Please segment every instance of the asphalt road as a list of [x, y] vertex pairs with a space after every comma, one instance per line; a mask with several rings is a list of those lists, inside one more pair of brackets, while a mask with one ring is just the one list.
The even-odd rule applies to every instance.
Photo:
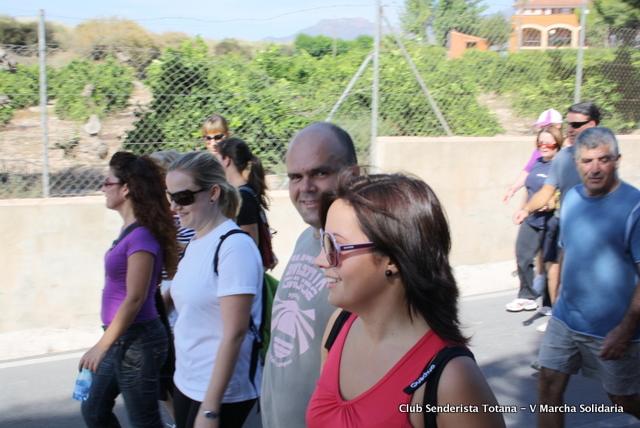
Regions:
[[[522, 325], [535, 313], [507, 313], [503, 305], [514, 298], [514, 290], [509, 291], [466, 297], [461, 300], [461, 318], [468, 334], [472, 336], [471, 347], [500, 404], [504, 406], [513, 406], [514, 413], [504, 413], [508, 427], [535, 427], [535, 414], [530, 409], [530, 405], [536, 405], [536, 373], [529, 365], [535, 359], [542, 334], [534, 329], [546, 319], [536, 319], [528, 326]], [[0, 428], [22, 427], [37, 428], [71, 428], [84, 426], [79, 409], [79, 403], [70, 398], [77, 371], [76, 367], [82, 352], [72, 352], [41, 357], [0, 362]], [[565, 395], [566, 402], [579, 410], [575, 413], [565, 413], [565, 426], [578, 428], [629, 427], [640, 428], [640, 422], [626, 414], [579, 411], [580, 405], [601, 404], [610, 405], [609, 400], [599, 383], [579, 376], [572, 377]], [[122, 401], [118, 399], [115, 411], [123, 427], [129, 427]], [[244, 426], [248, 428], [260, 428], [259, 416], [254, 412]], [[170, 419], [163, 407], [164, 420], [170, 423]]]

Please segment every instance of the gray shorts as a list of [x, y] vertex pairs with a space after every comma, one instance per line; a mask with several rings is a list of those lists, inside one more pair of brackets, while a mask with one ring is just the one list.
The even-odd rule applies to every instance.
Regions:
[[581, 368], [583, 376], [601, 381], [605, 390], [610, 394], [620, 396], [632, 395], [640, 392], [640, 342], [631, 342], [627, 355], [619, 360], [602, 360], [598, 355], [605, 339], [585, 335], [573, 332], [567, 329], [563, 323], [551, 317], [541, 344], [538, 359], [540, 366], [571, 375], [576, 374]]

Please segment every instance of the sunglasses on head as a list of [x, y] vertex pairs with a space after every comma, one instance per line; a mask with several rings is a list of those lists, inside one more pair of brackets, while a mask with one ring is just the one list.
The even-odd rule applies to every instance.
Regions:
[[332, 233], [319, 229], [322, 248], [324, 252], [328, 262], [331, 267], [336, 267], [340, 262], [340, 253], [343, 251], [361, 249], [373, 248], [377, 245], [371, 242], [358, 244], [338, 245]]
[[556, 148], [556, 144], [554, 143], [550, 143], [538, 142], [537, 145], [537, 147], [542, 148], [540, 147], [545, 147], [549, 149], [554, 149]]
[[568, 126], [573, 127], [571, 128], [577, 129], [589, 123], [591, 121], [585, 121], [581, 122], [567, 122]]
[[210, 141], [212, 140], [217, 141], [222, 140], [225, 136], [225, 135], [221, 133], [212, 136], [208, 135], [203, 136], [203, 139], [206, 141]]
[[200, 190], [194, 191], [186, 189], [173, 193], [171, 193], [167, 190], [165, 191], [170, 204], [173, 200], [177, 205], [184, 206], [192, 205], [195, 201], [195, 194], [209, 189], [207, 188], [201, 188]]

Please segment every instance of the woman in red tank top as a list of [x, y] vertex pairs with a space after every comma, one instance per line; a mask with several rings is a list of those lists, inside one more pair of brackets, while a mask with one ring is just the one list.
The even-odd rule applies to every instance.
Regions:
[[[467, 355], [471, 355], [465, 346], [468, 339], [460, 332], [457, 310], [458, 289], [449, 263], [450, 236], [445, 214], [437, 198], [429, 186], [419, 179], [398, 174], [361, 176], [355, 166], [342, 172], [336, 194], [326, 195], [322, 202], [321, 219], [325, 229], [320, 231], [323, 250], [316, 260], [317, 266], [325, 268], [330, 303], [352, 313], [341, 328], [330, 351], [323, 356], [324, 367], [307, 410], [307, 427], [357, 428], [394, 427], [504, 427], [503, 414], [486, 412], [483, 405], [496, 405], [496, 399], [476, 363], [471, 356], [459, 356], [441, 364], [440, 381], [430, 379], [432, 358], [445, 347], [456, 344]], [[425, 386], [434, 381], [436, 397], [431, 404], [424, 401]], [[327, 337], [338, 315], [338, 310], [327, 328]]]

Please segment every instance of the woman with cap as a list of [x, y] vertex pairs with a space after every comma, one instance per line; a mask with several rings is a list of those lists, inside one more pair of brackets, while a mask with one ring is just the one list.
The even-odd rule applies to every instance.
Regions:
[[[539, 151], [535, 149], [532, 154], [530, 159], [516, 179], [503, 196], [503, 201], [508, 202], [515, 193], [524, 186], [528, 175], [534, 163], [541, 155]], [[555, 109], [549, 109], [542, 112], [539, 117], [537, 122], [531, 126], [535, 127], [538, 131], [542, 128], [548, 125], [552, 125], [559, 129], [561, 129], [563, 121], [562, 115]]]

